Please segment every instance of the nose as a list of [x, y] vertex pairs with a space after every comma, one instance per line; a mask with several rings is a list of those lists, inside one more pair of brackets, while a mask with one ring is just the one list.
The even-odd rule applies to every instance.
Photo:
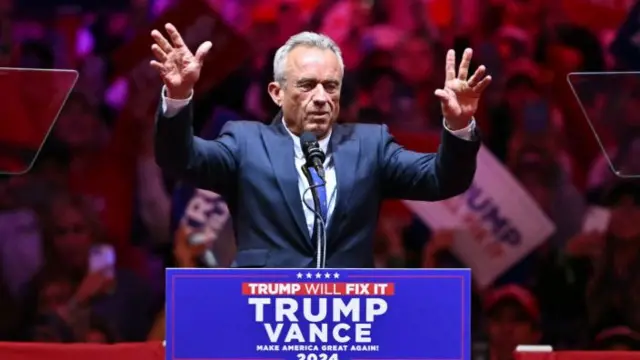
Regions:
[[313, 102], [316, 107], [322, 107], [328, 102], [329, 98], [327, 93], [322, 85], [323, 84], [318, 84], [318, 85], [315, 89], [312, 98]]

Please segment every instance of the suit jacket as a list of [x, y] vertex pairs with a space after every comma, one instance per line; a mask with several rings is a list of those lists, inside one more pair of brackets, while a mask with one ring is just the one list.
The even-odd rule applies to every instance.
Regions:
[[[194, 136], [192, 127], [193, 109], [190, 104], [173, 117], [165, 118], [160, 110], [156, 120], [155, 147], [156, 161], [163, 170], [188, 182], [199, 188], [211, 190], [224, 197], [232, 214], [237, 243], [237, 251], [234, 267], [302, 268], [315, 266], [315, 246], [307, 229], [298, 186], [298, 174], [294, 164], [294, 143], [281, 121], [275, 121], [270, 125], [252, 121], [234, 121], [226, 123], [217, 139], [206, 141]], [[409, 151], [396, 143], [384, 125], [357, 124], [336, 124], [333, 128], [329, 148], [334, 162], [337, 180], [337, 196], [335, 209], [327, 230], [327, 268], [362, 268], [373, 267], [373, 239], [381, 202], [385, 199], [404, 199], [428, 201], [442, 200], [459, 194], [467, 190], [473, 179], [476, 167], [476, 157], [480, 144], [480, 140], [466, 141], [443, 130], [442, 142], [437, 153], [420, 153]]]

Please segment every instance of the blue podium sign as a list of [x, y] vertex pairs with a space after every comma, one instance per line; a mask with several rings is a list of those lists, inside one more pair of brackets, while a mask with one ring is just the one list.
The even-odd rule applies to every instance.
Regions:
[[408, 270], [370, 269], [166, 269], [166, 360], [460, 360], [470, 360], [470, 308], [471, 274], [469, 269], [414, 269]]

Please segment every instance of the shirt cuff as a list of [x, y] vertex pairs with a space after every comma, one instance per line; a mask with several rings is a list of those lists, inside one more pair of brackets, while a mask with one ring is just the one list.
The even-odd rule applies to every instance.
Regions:
[[190, 95], [187, 99], [174, 99], [167, 97], [166, 92], [166, 86], [163, 86], [161, 95], [162, 109], [163, 116], [169, 118], [174, 116], [190, 103], [192, 99], [193, 95], [193, 90]]
[[445, 119], [443, 119], [443, 125], [445, 129], [453, 135], [459, 138], [464, 140], [471, 141], [473, 136], [473, 133], [475, 129], [476, 125], [475, 119], [472, 118], [471, 122], [464, 128], [456, 130], [452, 130], [448, 128], [447, 123]]

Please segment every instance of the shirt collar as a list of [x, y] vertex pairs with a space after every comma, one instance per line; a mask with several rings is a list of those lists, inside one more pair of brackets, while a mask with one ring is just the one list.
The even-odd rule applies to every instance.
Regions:
[[[294, 149], [295, 157], [299, 159], [304, 159], [304, 155], [300, 145], [300, 141], [299, 137], [294, 134], [289, 130], [284, 122], [284, 118], [282, 118], [283, 125], [290, 136], [292, 137], [294, 145]], [[332, 134], [332, 130], [330, 128], [328, 136], [323, 139], [317, 141], [322, 151], [327, 154], [329, 142]]]

